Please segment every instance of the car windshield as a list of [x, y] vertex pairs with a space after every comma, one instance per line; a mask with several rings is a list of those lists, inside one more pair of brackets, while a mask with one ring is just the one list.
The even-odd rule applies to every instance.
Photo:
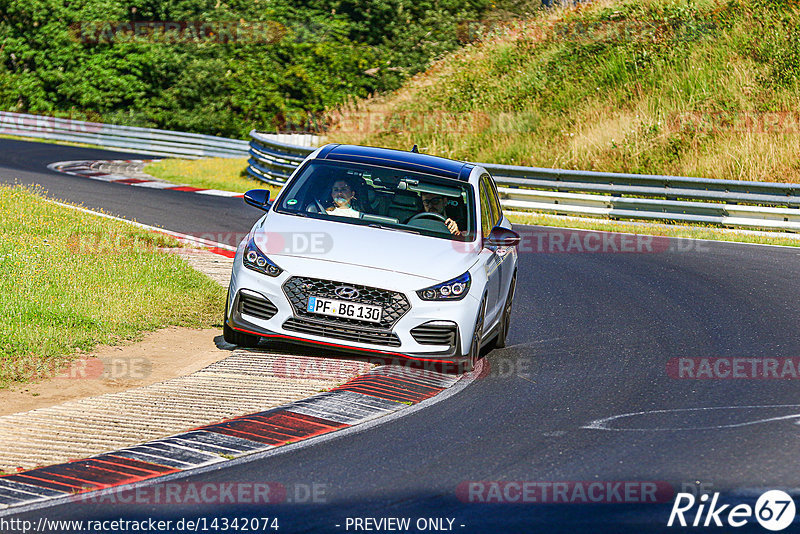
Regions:
[[367, 225], [412, 232], [445, 239], [468, 241], [475, 237], [475, 212], [471, 185], [460, 181], [392, 168], [322, 160], [312, 160], [305, 165], [282, 193], [275, 208], [277, 212], [327, 219], [350, 224]]

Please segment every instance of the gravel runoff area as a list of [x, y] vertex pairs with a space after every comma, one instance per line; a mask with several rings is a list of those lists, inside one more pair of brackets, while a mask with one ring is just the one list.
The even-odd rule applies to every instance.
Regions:
[[336, 386], [370, 369], [371, 365], [363, 361], [343, 360], [275, 353], [269, 351], [236, 349], [226, 358], [190, 375], [116, 393], [80, 399], [45, 408], [0, 417], [0, 469], [10, 472], [68, 461], [138, 444], [237, 416], [261, 411], [307, 397]]

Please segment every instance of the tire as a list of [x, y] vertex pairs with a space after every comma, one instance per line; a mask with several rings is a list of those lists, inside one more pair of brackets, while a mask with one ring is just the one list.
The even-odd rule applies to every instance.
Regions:
[[254, 348], [258, 346], [261, 338], [262, 337], [237, 331], [228, 326], [227, 315], [228, 302], [226, 298], [226, 303], [224, 315], [223, 330], [223, 337], [226, 342], [235, 345], [246, 348]]
[[516, 278], [516, 273], [514, 273], [511, 282], [503, 310], [503, 315], [501, 319], [499, 330], [497, 335], [492, 343], [492, 348], [505, 348], [507, 337], [510, 327], [511, 311], [515, 292]]
[[479, 310], [477, 315], [476, 322], [471, 341], [468, 355], [469, 355], [468, 361], [464, 363], [462, 371], [466, 372], [471, 371], [475, 368], [480, 358], [481, 342], [483, 336], [486, 302], [486, 298], [485, 295], [481, 302]]

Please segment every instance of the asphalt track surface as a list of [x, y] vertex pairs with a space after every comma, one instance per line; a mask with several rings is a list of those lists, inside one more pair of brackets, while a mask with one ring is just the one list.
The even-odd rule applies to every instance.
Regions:
[[[489, 373], [448, 398], [385, 423], [287, 447], [283, 452], [172, 480], [183, 483], [277, 483], [285, 486], [290, 501], [267, 505], [130, 505], [112, 501], [63, 503], [19, 514], [16, 518], [81, 519], [147, 518], [278, 517], [281, 532], [354, 532], [346, 518], [422, 518], [452, 518], [455, 532], [648, 532], [665, 529], [673, 498], [659, 504], [570, 503], [566, 504], [468, 502], [456, 489], [469, 482], [513, 481], [554, 482], [661, 481], [677, 492], [686, 484], [720, 493], [721, 503], [751, 503], [766, 489], [799, 487], [800, 381], [790, 380], [721, 379], [711, 380], [676, 379], [666, 371], [669, 359], [696, 357], [800, 357], [800, 250], [726, 243], [681, 242], [678, 251], [646, 253], [520, 253], [519, 279], [508, 349], [488, 353]], [[120, 153], [0, 139], [0, 181], [42, 184], [51, 196], [180, 232], [245, 232], [260, 213], [233, 199], [110, 184], [48, 172], [45, 166], [52, 161], [96, 158], [125, 159]], [[316, 504], [304, 498], [312, 485], [320, 488]], [[756, 523], [735, 531], [767, 532]], [[631, 413], [638, 413], [604, 423], [597, 421]], [[800, 530], [797, 521], [786, 532]]]
[[78, 204], [90, 209], [101, 209], [115, 216], [187, 234], [217, 236], [222, 240], [227, 239], [229, 233], [246, 232], [262, 212], [244, 204], [240, 198], [213, 197], [199, 194], [184, 195], [182, 191], [168, 191], [111, 183], [71, 176], [47, 169], [47, 164], [57, 161], [104, 159], [159, 159], [158, 157], [131, 153], [86, 148], [68, 147], [52, 144], [0, 139], [0, 183], [9, 184], [17, 183], [42, 186], [50, 198]]

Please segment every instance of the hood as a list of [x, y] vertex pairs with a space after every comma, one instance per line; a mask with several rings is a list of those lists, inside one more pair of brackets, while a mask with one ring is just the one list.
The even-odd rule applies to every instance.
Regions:
[[415, 276], [435, 282], [442, 282], [463, 274], [477, 261], [477, 245], [405, 232], [318, 219], [269, 212], [254, 228], [254, 237], [260, 249], [282, 267], [292, 270], [289, 263], [294, 264], [293, 258], [307, 263], [309, 260], [352, 265], [393, 273]]

